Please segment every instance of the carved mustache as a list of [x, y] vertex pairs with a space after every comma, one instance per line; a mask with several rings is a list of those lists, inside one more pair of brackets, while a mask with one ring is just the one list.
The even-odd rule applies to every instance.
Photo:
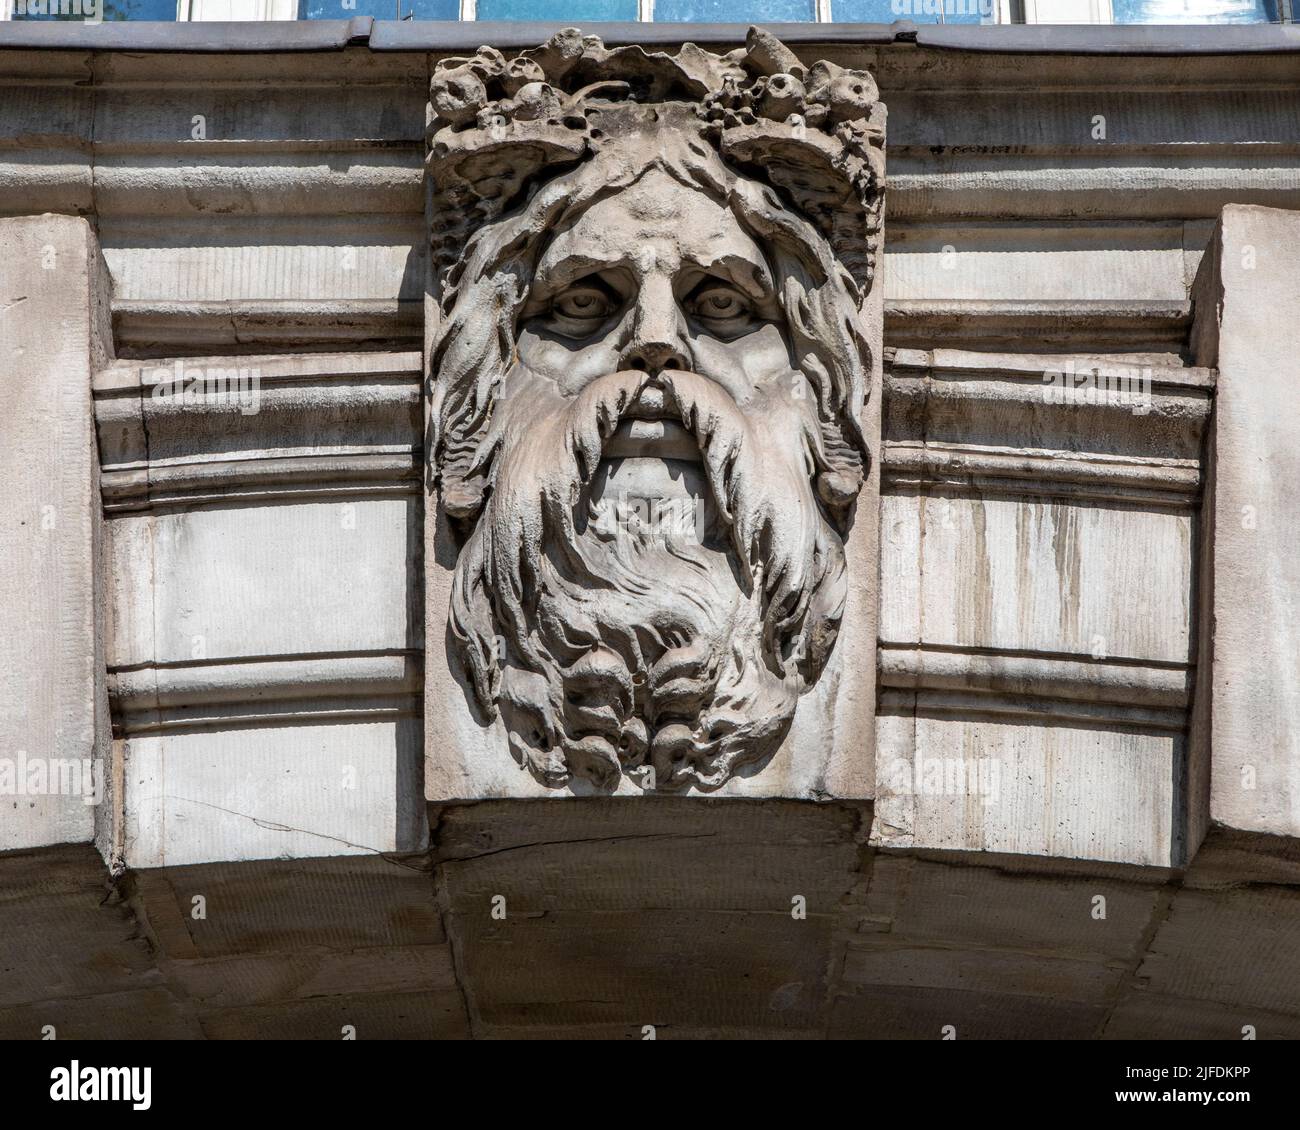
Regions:
[[[810, 478], [822, 461], [820, 434], [807, 414], [772, 402], [748, 417], [728, 391], [713, 379], [684, 369], [661, 372], [617, 371], [593, 380], [571, 399], [543, 393], [497, 418], [497, 432], [484, 448], [500, 448], [483, 527], [484, 555], [494, 592], [522, 596], [531, 589], [548, 551], [562, 556], [575, 576], [586, 574], [576, 516], [618, 425], [648, 408], [680, 423], [698, 444], [703, 475], [711, 490], [716, 513], [746, 577], [761, 584], [764, 634], [770, 650], [802, 624], [819, 577], [842, 571], [842, 556], [824, 536]], [[529, 651], [523, 622], [515, 625], [519, 650]]]
[[[679, 422], [696, 443], [721, 519], [738, 533], [737, 551], [750, 560], [747, 530], [737, 529], [736, 515], [745, 513], [742, 476], [738, 474], [749, 454], [745, 449], [749, 425], [731, 394], [711, 378], [686, 370], [667, 370], [656, 375], [638, 371], [619, 371], [592, 382], [579, 393], [569, 407], [565, 443], [573, 455], [580, 482], [589, 484], [607, 450], [615, 432], [626, 420], [652, 418]], [[815, 445], [817, 436], [807, 429], [804, 436]]]
[[[765, 396], [743, 407], [722, 384], [694, 371], [618, 371], [599, 377], [568, 398], [552, 382], [520, 369], [515, 374], [521, 394], [491, 420], [491, 486], [482, 518], [458, 563], [450, 620], [462, 643], [480, 701], [498, 705], [517, 755], [545, 778], [560, 781], [571, 772], [607, 783], [623, 768], [651, 761], [660, 780], [721, 784], [742, 754], [760, 750], [790, 715], [799, 688], [816, 678], [834, 641], [844, 597], [842, 545], [818, 508], [811, 475], [820, 458], [820, 433], [810, 412], [780, 396]], [[603, 538], [576, 529], [599, 471], [621, 426], [635, 420], [680, 423], [679, 443], [693, 443], [732, 551], [725, 555], [651, 546], [649, 557], [622, 559]], [[501, 656], [515, 656], [502, 676]]]
[[812, 522], [816, 513], [810, 496], [803, 506], [793, 506], [797, 492], [806, 492], [814, 467], [822, 462], [820, 435], [806, 417], [792, 412], [785, 419], [799, 429], [797, 434], [774, 444], [772, 435], [758, 436], [731, 394], [713, 379], [687, 370], [670, 370], [654, 375], [636, 371], [619, 371], [592, 382], [574, 399], [567, 412], [565, 444], [575, 460], [578, 483], [589, 485], [616, 429], [630, 414], [642, 409], [647, 388], [662, 392], [650, 402], [663, 417], [675, 419], [695, 438], [719, 516], [730, 530], [733, 549], [754, 576], [762, 570], [766, 626], [769, 642], [803, 617], [812, 587], [813, 574], [826, 565], [795, 548], [816, 535], [811, 527], [796, 531], [791, 523]]

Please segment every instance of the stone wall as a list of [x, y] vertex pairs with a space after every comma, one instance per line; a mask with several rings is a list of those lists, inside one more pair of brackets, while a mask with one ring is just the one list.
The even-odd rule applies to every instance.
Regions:
[[[796, 46], [798, 54], [871, 70], [889, 107], [887, 222], [881, 277], [885, 366], [873, 399], [881, 414], [879, 701], [874, 841], [882, 846], [956, 848], [1182, 866], [1212, 821], [1296, 835], [1294, 751], [1279, 739], [1251, 796], [1235, 787], [1258, 735], [1233, 715], [1240, 708], [1267, 727], [1289, 691], [1269, 676], [1262, 706], [1214, 673], [1250, 670], [1253, 641], [1285, 617], [1289, 592], [1259, 603], [1260, 582], [1236, 562], [1285, 560], [1285, 539], [1259, 557], [1257, 541], [1208, 542], [1206, 497], [1222, 516], [1256, 505], [1266, 530], [1287, 527], [1284, 475], [1256, 489], [1247, 466], [1230, 471], [1215, 501], [1215, 426], [1255, 433], [1283, 386], [1251, 383], [1258, 364], [1283, 374], [1287, 338], [1259, 353], [1229, 343], [1267, 335], [1288, 298], [1285, 260], [1241, 280], [1223, 270], [1223, 315], [1191, 289], [1221, 211], [1230, 205], [1300, 208], [1295, 138], [1300, 109], [1288, 56], [1095, 57], [842, 44]], [[82, 219], [88, 265], [101, 253], [111, 289], [112, 353], [83, 348], [98, 437], [102, 489], [108, 621], [83, 637], [103, 649], [113, 726], [94, 731], [108, 780], [124, 784], [99, 827], [105, 853], [134, 867], [252, 858], [417, 850], [425, 843], [423, 714], [423, 359], [433, 329], [422, 169], [428, 79], [438, 56], [358, 48], [242, 55], [0, 50], [0, 98], [15, 109], [0, 128], [0, 205], [8, 232], [44, 211]], [[154, 394], [159, 373], [240, 372], [257, 375], [258, 410], [191, 411]], [[1148, 405], [1049, 398], [1054, 375], [1103, 368], [1146, 375]], [[1000, 801], [924, 791], [924, 762], [960, 758], [998, 774]], [[91, 838], [94, 824], [80, 811], [13, 832], [10, 847]], [[1260, 246], [1281, 248], [1291, 230], [1273, 213], [1231, 213], [1261, 227]], [[1261, 616], [1235, 621], [1208, 669], [1209, 607], [1221, 627], [1245, 604]], [[20, 653], [38, 633], [23, 625], [10, 638]], [[1213, 349], [1204, 326], [1223, 319]]]

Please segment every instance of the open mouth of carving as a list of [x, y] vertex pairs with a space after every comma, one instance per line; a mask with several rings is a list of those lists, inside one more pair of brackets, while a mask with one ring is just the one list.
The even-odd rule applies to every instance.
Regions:
[[597, 507], [612, 504], [620, 522], [681, 533], [691, 528], [695, 540], [712, 544], [722, 533], [717, 506], [706, 474], [700, 441], [692, 430], [682, 423], [682, 410], [672, 386], [652, 377], [642, 386], [633, 400], [625, 407], [613, 432], [605, 440], [589, 497]]
[[605, 445], [604, 456], [609, 459], [648, 458], [700, 462], [700, 451], [694, 436], [680, 424], [669, 420], [630, 419], [622, 422]]
[[602, 455], [608, 459], [657, 459], [699, 463], [702, 455], [696, 437], [680, 423], [680, 415], [671, 391], [653, 379], [643, 387], [636, 398], [624, 412], [621, 422], [606, 442]]

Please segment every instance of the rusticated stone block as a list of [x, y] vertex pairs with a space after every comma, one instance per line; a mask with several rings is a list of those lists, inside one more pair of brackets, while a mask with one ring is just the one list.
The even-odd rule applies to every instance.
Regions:
[[100, 514], [98, 469], [91, 403], [91, 373], [107, 345], [107, 278], [90, 224], [78, 217], [47, 215], [0, 219], [0, 477], [0, 545], [5, 565], [0, 571], [0, 850], [93, 839], [96, 829], [96, 807], [104, 808], [110, 782], [103, 762], [108, 736], [100, 588]]

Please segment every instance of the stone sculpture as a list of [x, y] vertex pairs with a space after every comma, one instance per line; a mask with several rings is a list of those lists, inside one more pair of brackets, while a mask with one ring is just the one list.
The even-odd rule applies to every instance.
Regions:
[[427, 170], [432, 188], [432, 253], [443, 316], [431, 353], [430, 464], [457, 547], [448, 621], [450, 645], [483, 718], [501, 717], [514, 758], [547, 786], [583, 780], [608, 791], [625, 775], [650, 788], [714, 790], [744, 766], [758, 771], [787, 731], [801, 695], [816, 683], [836, 642], [847, 589], [844, 541], [870, 459], [861, 423], [874, 357], [858, 313], [873, 279], [881, 222], [885, 111], [870, 75], [821, 62], [807, 68], [770, 34], [752, 28], [745, 48], [718, 56], [687, 43], [676, 55], [615, 48], [569, 30], [509, 61], [493, 48], [439, 63], [432, 81]]

